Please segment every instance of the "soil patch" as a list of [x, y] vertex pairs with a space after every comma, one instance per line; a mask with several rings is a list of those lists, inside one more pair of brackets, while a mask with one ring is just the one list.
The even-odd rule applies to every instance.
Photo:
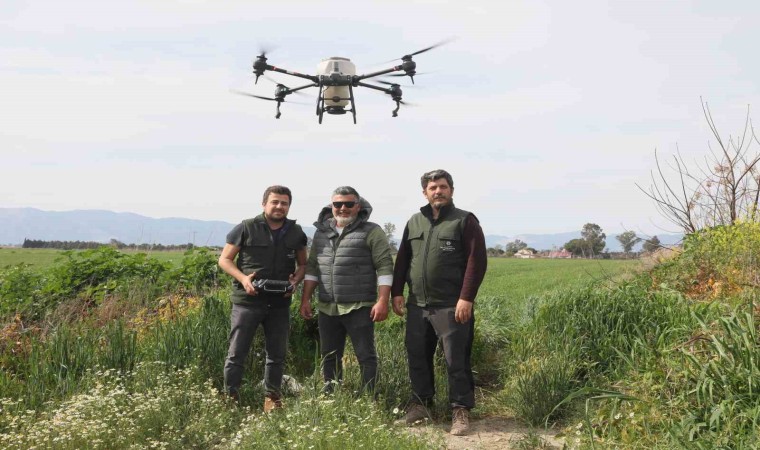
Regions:
[[[429, 436], [435, 440], [443, 440], [444, 448], [450, 450], [497, 450], [514, 448], [531, 430], [513, 419], [497, 417], [487, 417], [479, 419], [471, 419], [470, 423], [471, 431], [467, 436], [453, 436], [448, 433], [450, 423], [440, 423], [424, 425], [410, 428], [410, 431], [416, 434]], [[534, 448], [552, 449], [561, 450], [564, 445], [564, 439], [555, 437], [557, 430], [533, 430], [534, 434], [540, 438], [543, 444]]]

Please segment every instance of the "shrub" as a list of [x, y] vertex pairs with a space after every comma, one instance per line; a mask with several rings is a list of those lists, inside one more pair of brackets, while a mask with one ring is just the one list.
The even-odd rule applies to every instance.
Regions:
[[221, 280], [227, 279], [221, 275], [225, 273], [219, 268], [216, 253], [207, 248], [198, 247], [189, 249], [185, 252], [179, 267], [174, 270], [167, 272], [168, 279], [166, 284], [172, 286], [176, 286], [196, 292], [219, 287]]
[[169, 264], [150, 258], [145, 253], [140, 253], [129, 255], [112, 248], [104, 246], [97, 249], [81, 251], [82, 252], [69, 251], [63, 252], [64, 260], [49, 270], [51, 274], [43, 289], [43, 294], [60, 300], [80, 295], [90, 299], [101, 300], [106, 295], [121, 290], [128, 289], [130, 281], [137, 280], [155, 283], [163, 273], [169, 270]]
[[663, 282], [693, 297], [713, 299], [739, 295], [742, 291], [760, 288], [760, 222], [739, 222], [730, 226], [720, 226], [702, 230], [687, 236], [684, 241], [684, 252], [670, 263], [655, 269], [654, 274], [656, 281]]
[[10, 315], [27, 313], [31, 311], [44, 309], [44, 298], [41, 294], [41, 287], [44, 283], [44, 278], [42, 274], [32, 269], [30, 265], [26, 264], [21, 264], [8, 267], [0, 271], [0, 317], [5, 317]]

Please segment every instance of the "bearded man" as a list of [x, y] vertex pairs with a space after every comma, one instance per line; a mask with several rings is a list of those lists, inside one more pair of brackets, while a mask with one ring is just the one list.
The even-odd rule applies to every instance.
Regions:
[[377, 356], [374, 339], [374, 322], [384, 321], [388, 314], [392, 281], [393, 263], [389, 241], [385, 233], [379, 225], [368, 221], [372, 208], [368, 201], [360, 196], [356, 190], [349, 186], [342, 186], [333, 191], [330, 205], [323, 208], [314, 224], [316, 229], [308, 259], [300, 313], [306, 319], [314, 318], [311, 301], [315, 289], [318, 285], [318, 322], [325, 393], [329, 393], [342, 381], [342, 360], [347, 336], [350, 337], [360, 368], [363, 390], [374, 393], [377, 377]]
[[301, 227], [287, 217], [292, 200], [291, 192], [287, 187], [275, 185], [265, 189], [262, 205], [263, 213], [254, 218], [245, 220], [228, 233], [226, 244], [218, 261], [219, 266], [233, 278], [231, 324], [228, 353], [224, 368], [225, 390], [232, 399], [237, 400], [244, 369], [244, 364], [257, 328], [260, 324], [264, 329], [266, 361], [264, 377], [266, 392], [264, 407], [265, 413], [282, 406], [281, 389], [290, 323], [290, 300], [292, 289], [284, 289], [279, 292], [269, 292], [254, 285], [254, 279], [285, 281], [294, 287], [303, 279], [307, 256], [306, 247], [307, 239]]

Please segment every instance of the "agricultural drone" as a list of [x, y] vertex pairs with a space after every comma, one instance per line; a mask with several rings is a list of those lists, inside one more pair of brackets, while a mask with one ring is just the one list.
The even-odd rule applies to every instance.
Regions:
[[268, 64], [265, 50], [258, 55], [253, 63], [253, 72], [256, 77], [255, 84], [266, 71], [272, 71], [308, 80], [311, 82], [302, 86], [291, 88], [281, 83], [277, 83], [273, 97], [266, 97], [240, 91], [232, 91], [235, 93], [252, 97], [259, 99], [276, 102], [276, 120], [281, 117], [280, 105], [286, 102], [285, 98], [289, 95], [311, 87], [319, 88], [316, 106], [316, 112], [320, 125], [325, 112], [332, 115], [343, 115], [348, 112], [352, 113], [354, 125], [356, 122], [356, 109], [354, 93], [354, 87], [364, 87], [379, 91], [389, 95], [396, 105], [392, 112], [392, 117], [397, 117], [401, 105], [410, 105], [402, 100], [402, 90], [400, 84], [379, 80], [374, 80], [389, 87], [384, 87], [362, 82], [366, 80], [375, 77], [401, 71], [405, 73], [387, 75], [393, 77], [409, 77], [413, 85], [417, 66], [413, 56], [426, 52], [448, 42], [444, 41], [418, 51], [400, 57], [401, 64], [390, 68], [366, 74], [356, 75], [356, 68], [350, 59], [342, 57], [332, 57], [323, 59], [317, 68], [317, 75], [309, 75], [287, 70]]

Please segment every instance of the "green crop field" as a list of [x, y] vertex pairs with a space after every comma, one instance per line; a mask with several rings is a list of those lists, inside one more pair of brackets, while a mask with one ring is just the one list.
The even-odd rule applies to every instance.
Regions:
[[497, 297], [505, 297], [512, 302], [519, 302], [528, 297], [537, 295], [560, 288], [566, 289], [578, 284], [595, 279], [615, 279], [624, 274], [634, 271], [641, 266], [639, 260], [598, 260], [576, 259], [531, 259], [489, 258], [486, 277], [479, 291], [478, 297], [492, 296]]
[[[28, 264], [35, 268], [46, 268], [55, 264], [56, 260], [62, 257], [64, 250], [52, 249], [7, 248], [0, 248], [0, 268], [11, 266], [23, 263]], [[185, 252], [177, 250], [170, 251], [160, 251], [146, 252], [150, 257], [162, 261], [168, 261], [176, 265], [180, 263], [184, 253]], [[121, 250], [125, 253], [130, 254], [138, 253], [140, 252], [129, 250]]]

